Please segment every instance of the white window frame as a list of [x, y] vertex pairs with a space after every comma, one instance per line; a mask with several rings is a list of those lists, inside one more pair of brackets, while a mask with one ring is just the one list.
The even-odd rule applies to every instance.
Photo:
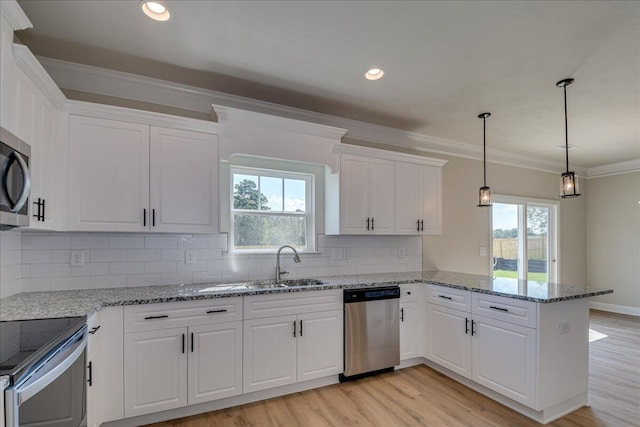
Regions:
[[[530, 198], [517, 196], [499, 195], [494, 194], [492, 198], [493, 203], [515, 204], [520, 205], [518, 208], [518, 228], [526, 231], [526, 211], [527, 207], [541, 207], [550, 208], [549, 223], [548, 252], [549, 263], [548, 282], [553, 283], [558, 283], [560, 276], [560, 224], [559, 220], [560, 216], [560, 202], [556, 200]], [[526, 276], [522, 277], [528, 269], [528, 249], [524, 243], [524, 236], [519, 234], [519, 240], [518, 244], [519, 250], [519, 262], [523, 263], [522, 268], [518, 267], [519, 279], [526, 280]], [[489, 215], [489, 239], [490, 255], [488, 260], [490, 274], [493, 274], [493, 214]]]
[[[230, 196], [229, 203], [230, 208], [229, 227], [229, 252], [238, 253], [275, 253], [278, 248], [270, 248], [260, 249], [256, 248], [248, 249], [239, 249], [235, 248], [235, 238], [234, 234], [235, 224], [235, 214], [238, 213], [260, 216], [291, 216], [295, 217], [302, 216], [306, 217], [306, 236], [305, 240], [306, 244], [304, 248], [298, 249], [299, 252], [314, 252], [316, 247], [315, 221], [316, 217], [315, 208], [315, 197], [314, 193], [315, 185], [315, 175], [312, 173], [296, 172], [255, 167], [230, 165], [229, 173], [229, 192]], [[305, 180], [305, 213], [267, 210], [254, 210], [234, 209], [234, 174], [238, 174], [288, 179]], [[260, 190], [258, 181], [258, 192]], [[286, 242], [282, 244], [290, 244]]]

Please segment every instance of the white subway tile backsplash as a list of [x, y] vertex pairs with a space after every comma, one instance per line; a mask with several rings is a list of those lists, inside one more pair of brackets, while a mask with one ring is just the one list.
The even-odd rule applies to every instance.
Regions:
[[92, 249], [90, 252], [90, 259], [91, 263], [98, 262], [112, 262], [127, 261], [127, 249]]
[[[0, 241], [2, 252], [3, 278], [0, 294], [3, 298], [9, 292], [61, 289], [96, 288], [224, 281], [263, 280], [274, 278], [275, 254], [227, 254], [227, 235], [147, 235], [79, 233], [37, 233], [29, 232], [10, 234], [7, 240], [3, 231]], [[281, 254], [281, 267], [290, 273], [284, 278], [294, 278], [348, 274], [408, 271], [421, 270], [422, 261], [422, 239], [418, 237], [388, 236], [318, 236], [318, 253], [301, 255], [302, 263], [293, 263], [293, 254], [287, 251]], [[85, 264], [81, 267], [70, 267], [71, 250], [83, 250]], [[186, 264], [186, 250], [194, 254], [195, 263]], [[3, 267], [6, 263], [18, 265], [7, 273]], [[398, 257], [399, 248], [404, 250], [405, 257]], [[337, 252], [343, 259], [334, 259]], [[13, 278], [9, 284], [7, 277]]]
[[165, 248], [169, 249], [173, 248], [177, 248], [177, 237], [171, 236], [151, 236], [149, 237], [145, 237], [145, 248], [160, 248], [164, 249]]

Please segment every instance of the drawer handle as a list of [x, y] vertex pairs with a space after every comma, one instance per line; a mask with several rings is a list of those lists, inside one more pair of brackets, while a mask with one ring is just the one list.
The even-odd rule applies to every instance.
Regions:
[[213, 309], [215, 310], [210, 310], [206, 312], [207, 314], [218, 313], [223, 313], [229, 311], [226, 309]]
[[438, 295], [439, 298], [447, 299], [448, 300], [452, 300], [452, 297], [442, 295]]
[[158, 319], [164, 318], [168, 318], [170, 316], [166, 315], [158, 315], [156, 316], [149, 316], [145, 317], [145, 320]]
[[505, 308], [495, 306], [491, 306], [488, 308], [492, 309], [505, 312], [508, 312], [509, 310]]

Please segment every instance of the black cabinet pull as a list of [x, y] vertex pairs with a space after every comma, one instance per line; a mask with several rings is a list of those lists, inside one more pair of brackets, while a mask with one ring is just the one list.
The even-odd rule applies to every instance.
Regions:
[[407, 295], [411, 295], [411, 291], [407, 291]]
[[170, 316], [166, 315], [158, 315], [156, 316], [151, 316], [145, 317], [145, 320], [158, 319], [164, 318], [168, 318]]
[[152, 209], [152, 226], [155, 227], [156, 225], [156, 210], [154, 209]]
[[146, 227], [147, 223], [147, 212], [146, 208], [143, 208], [143, 227]]
[[37, 206], [37, 213], [31, 216], [33, 216], [38, 221], [42, 221], [42, 223], [45, 219], [45, 199], [38, 198], [37, 200], [32, 203]]
[[223, 313], [229, 311], [226, 309], [212, 309], [214, 310], [210, 310], [206, 311], [207, 314], [218, 313]]
[[370, 228], [370, 220], [368, 217], [366, 220], [367, 226], [366, 224], [366, 229], [369, 230]]
[[420, 220], [420, 231], [424, 231], [424, 220]]
[[190, 349], [193, 354], [194, 350], [194, 334], [192, 331], [191, 336], [191, 347]]
[[89, 361], [87, 368], [88, 368], [88, 377], [87, 381], [89, 386], [92, 386], [92, 361]]
[[400, 311], [401, 316], [400, 317], [401, 322], [404, 322], [404, 308], [401, 308]]
[[476, 323], [473, 319], [471, 322], [471, 334], [472, 336], [476, 334], [478, 332], [475, 329], [475, 323]]
[[42, 208], [41, 219], [44, 223], [45, 219], [45, 216], [46, 200], [44, 199], [43, 198], [41, 204]]
[[504, 312], [508, 312], [509, 310], [505, 308], [495, 306], [491, 306], [488, 308]]
[[452, 297], [442, 295], [438, 295], [439, 298], [447, 299], [448, 300], [452, 300]]
[[182, 352], [184, 355], [185, 351], [185, 335], [183, 332], [182, 337]]
[[94, 334], [99, 330], [101, 326], [100, 325], [95, 327], [94, 327], [89, 331], [87, 332], [90, 334]]
[[374, 231], [374, 218], [371, 218], [371, 231]]
[[301, 320], [299, 321], [300, 325], [300, 335], [302, 338], [303, 334], [303, 321]]
[[465, 318], [465, 334], [468, 334], [469, 332], [469, 319], [467, 318]]
[[296, 322], [294, 319], [293, 324], [293, 336], [294, 338], [298, 335], [295, 334], [297, 333], [296, 328]]
[[417, 220], [417, 231], [420, 231], [420, 220]]

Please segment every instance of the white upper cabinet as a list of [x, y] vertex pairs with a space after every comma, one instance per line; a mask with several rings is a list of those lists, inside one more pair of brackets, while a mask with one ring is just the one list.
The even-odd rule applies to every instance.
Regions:
[[348, 155], [343, 155], [341, 159], [340, 174], [340, 207], [341, 233], [348, 234], [393, 234], [393, 197], [394, 165], [391, 161]]
[[69, 226], [70, 230], [99, 231], [138, 231], [204, 233], [216, 233], [218, 224], [217, 215], [218, 135], [150, 126], [107, 119], [72, 115], [70, 119]]
[[[340, 154], [339, 179], [328, 174], [326, 184], [326, 234], [381, 234], [416, 235], [441, 234], [442, 186], [441, 180], [442, 168], [446, 161], [354, 146], [340, 145], [334, 149]], [[339, 210], [339, 217], [334, 213]]]
[[403, 162], [395, 162], [395, 192], [396, 196], [395, 211], [395, 229], [397, 234], [413, 234], [424, 235], [441, 234], [442, 228], [441, 213], [442, 209], [441, 204], [442, 197], [441, 192], [441, 168], [437, 167]]

